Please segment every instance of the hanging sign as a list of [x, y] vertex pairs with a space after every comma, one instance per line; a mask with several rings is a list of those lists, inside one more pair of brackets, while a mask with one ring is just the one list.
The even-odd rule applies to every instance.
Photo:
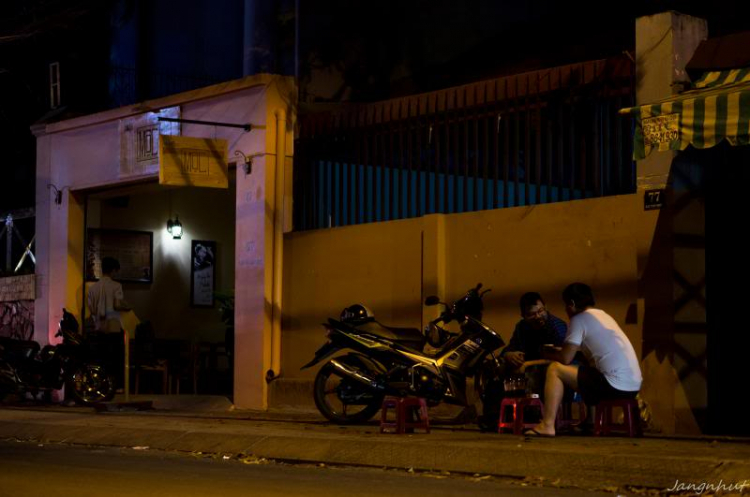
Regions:
[[675, 113], [646, 118], [642, 119], [642, 127], [645, 146], [657, 146], [662, 143], [670, 143], [679, 139], [679, 114]]
[[159, 142], [159, 182], [166, 185], [191, 186], [222, 188], [228, 188], [227, 155], [228, 146], [226, 140], [177, 136], [167, 136], [161, 135]]

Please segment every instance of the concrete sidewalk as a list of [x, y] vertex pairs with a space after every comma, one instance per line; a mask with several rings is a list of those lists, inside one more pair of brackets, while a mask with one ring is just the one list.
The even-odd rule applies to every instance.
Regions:
[[746, 492], [750, 493], [750, 441], [739, 439], [683, 439], [648, 437], [637, 439], [610, 437], [561, 436], [554, 439], [526, 439], [518, 436], [481, 433], [473, 426], [435, 426], [430, 434], [399, 435], [380, 434], [377, 424], [343, 427], [328, 424], [317, 412], [291, 409], [260, 411], [235, 410], [226, 398], [200, 396], [137, 397], [133, 400], [153, 400], [156, 410], [140, 412], [97, 413], [91, 408], [32, 405], [0, 407], [0, 438], [108, 446], [147, 447], [151, 449], [253, 456], [272, 460], [397, 468], [513, 477], [543, 484], [608, 490], [648, 489], [663, 490], [672, 488], [676, 482], [699, 484], [703, 482], [726, 485], [748, 481]]

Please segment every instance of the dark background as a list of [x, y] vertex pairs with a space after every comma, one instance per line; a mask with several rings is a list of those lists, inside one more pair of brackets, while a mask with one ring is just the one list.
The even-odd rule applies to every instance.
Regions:
[[[301, 104], [305, 104], [346, 101], [373, 101], [432, 90], [523, 71], [609, 56], [634, 50], [634, 26], [636, 17], [672, 9], [708, 19], [711, 37], [748, 29], [750, 22], [736, 0], [713, 2], [689, 1], [570, 2], [550, 0], [472, 0], [464, 1], [432, 0], [399, 1], [289, 0], [259, 2], [237, 0], [6, 0], [0, 3], [0, 142], [3, 152], [0, 162], [0, 212], [35, 206], [35, 140], [29, 129], [35, 122], [70, 118], [260, 72], [299, 76]], [[49, 63], [60, 62], [61, 106], [50, 109]], [[245, 22], [251, 23], [253, 36], [245, 38]]]

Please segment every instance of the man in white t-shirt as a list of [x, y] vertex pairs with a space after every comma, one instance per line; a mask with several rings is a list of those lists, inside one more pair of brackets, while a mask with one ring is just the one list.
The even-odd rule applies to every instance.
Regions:
[[[548, 368], [546, 379], [543, 418], [540, 424], [524, 433], [528, 436], [555, 436], [555, 418], [566, 386], [580, 392], [586, 405], [597, 405], [601, 399], [635, 398], [642, 384], [642, 377], [638, 360], [632, 345], [627, 337], [611, 316], [599, 309], [594, 308], [595, 303], [591, 287], [582, 283], [573, 283], [563, 291], [563, 299], [571, 322], [562, 348], [545, 347], [544, 355], [553, 361]], [[590, 366], [570, 365], [578, 350], [584, 354]]]

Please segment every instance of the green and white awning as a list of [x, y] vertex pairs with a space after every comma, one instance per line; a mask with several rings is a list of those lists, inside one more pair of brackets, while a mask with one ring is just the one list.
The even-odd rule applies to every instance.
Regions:
[[730, 70], [705, 72], [697, 82], [692, 86], [697, 89], [718, 87], [719, 86], [725, 86], [737, 83], [746, 82], [750, 82], [750, 68], [744, 68], [740, 69], [734, 69]]
[[694, 85], [699, 88], [650, 104], [621, 109], [619, 113], [633, 115], [636, 121], [634, 141], [634, 159], [644, 159], [654, 148], [661, 151], [674, 150], [684, 150], [689, 144], [699, 149], [712, 147], [725, 139], [734, 146], [750, 144], [750, 68], [718, 72], [708, 72]]

